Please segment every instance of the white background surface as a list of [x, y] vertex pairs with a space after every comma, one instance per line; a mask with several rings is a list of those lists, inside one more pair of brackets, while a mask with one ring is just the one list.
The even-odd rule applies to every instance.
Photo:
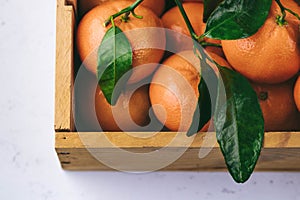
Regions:
[[20, 199], [39, 200], [43, 199], [60, 200], [73, 199], [71, 200], [126, 199], [213, 199], [224, 200], [241, 199], [300, 200], [300, 173], [255, 173], [247, 183], [242, 185], [235, 184], [227, 173], [195, 172], [155, 172], [141, 175], [112, 172], [70, 172], [61, 170], [54, 148], [54, 133], [53, 129], [54, 107], [54, 76], [55, 54], [55, 0], [28, 0], [24, 1], [8, 0], [0, 0], [0, 63], [1, 67], [0, 80], [1, 85], [0, 114], [1, 131], [0, 138], [0, 200], [15, 200]]

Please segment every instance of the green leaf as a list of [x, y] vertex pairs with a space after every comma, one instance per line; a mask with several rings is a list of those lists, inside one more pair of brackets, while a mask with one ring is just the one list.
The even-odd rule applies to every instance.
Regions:
[[[98, 65], [97, 70], [98, 82], [105, 97], [110, 104], [114, 105], [118, 98], [121, 93], [121, 90], [116, 90], [114, 94], [116, 98], [112, 98], [113, 93], [116, 85], [122, 76], [132, 68], [132, 51], [131, 46], [127, 38], [120, 28], [116, 27], [117, 26], [113, 26], [109, 29], [108, 29], [99, 47], [98, 52]], [[129, 76], [122, 79], [124, 82], [128, 80]]]
[[198, 104], [194, 113], [192, 123], [188, 131], [187, 132], [187, 136], [191, 136], [195, 134], [201, 130], [207, 122], [211, 119], [212, 113], [211, 108], [212, 110], [212, 103], [209, 95], [209, 91], [206, 83], [202, 77], [201, 80], [198, 86], [198, 90], [200, 95], [198, 100]]
[[193, 116], [193, 120], [191, 125], [188, 131], [187, 132], [187, 136], [191, 136], [195, 134], [200, 131], [203, 127], [211, 118], [214, 111], [215, 106], [218, 83], [218, 79], [214, 71], [211, 67], [206, 61], [206, 60], [210, 60], [210, 59], [205, 52], [202, 47], [199, 46], [197, 49], [201, 56], [200, 62], [201, 70], [201, 78], [200, 82], [198, 86], [199, 96], [198, 101], [198, 105]]
[[204, 6], [203, 21], [205, 23], [209, 17], [210, 15], [219, 4], [220, 3], [224, 0], [204, 0]]
[[226, 162], [228, 170], [236, 182], [241, 183], [247, 181], [254, 169], [262, 147], [264, 134], [264, 122], [262, 113], [257, 96], [250, 84], [243, 76], [229, 69], [222, 67], [218, 67], [222, 80], [219, 81], [219, 86], [214, 121], [216, 131], [217, 139]]
[[257, 32], [259, 28], [263, 25], [268, 15], [271, 6], [272, 0], [224, 0], [214, 11], [210, 16], [207, 21], [206, 29], [204, 34], [206, 37], [224, 40], [230, 40], [244, 38], [248, 37], [252, 35]]
[[176, 5], [175, 1], [171, 0], [168, 0], [164, 2], [166, 3], [164, 11], [165, 12], [174, 7], [175, 5], [176, 7]]

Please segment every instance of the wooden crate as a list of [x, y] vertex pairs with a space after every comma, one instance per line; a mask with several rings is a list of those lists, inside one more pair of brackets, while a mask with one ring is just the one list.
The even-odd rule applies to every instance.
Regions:
[[[161, 132], [150, 138], [136, 138], [122, 132], [75, 132], [72, 110], [74, 104], [73, 100], [74, 66], [78, 64], [78, 59], [76, 55], [76, 50], [74, 46], [74, 34], [79, 17], [87, 9], [91, 8], [95, 2], [94, 0], [79, 1], [77, 5], [77, 0], [57, 0], [57, 17], [56, 60], [55, 125], [55, 148], [60, 161], [63, 168], [69, 170], [110, 170], [112, 169], [99, 161], [92, 155], [99, 154], [106, 158], [109, 158], [116, 155], [116, 148], [109, 146], [98, 138], [105, 138], [109, 140], [118, 147], [128, 151], [139, 153], [155, 151], [159, 151], [169, 143], [176, 136], [186, 140], [185, 133]], [[272, 171], [277, 170], [285, 171], [292, 170], [300, 170], [300, 132], [266, 132], [265, 135], [264, 145], [256, 170]], [[163, 170], [222, 170], [226, 169], [225, 163], [220, 150], [215, 141], [215, 133], [203, 133], [195, 136], [192, 142], [181, 157], [169, 165], [161, 169]], [[163, 151], [171, 153], [187, 148], [179, 142], [172, 142], [174, 143]], [[200, 159], [199, 154], [200, 149], [211, 153]], [[125, 170], [145, 170], [138, 168], [133, 168]], [[119, 162], [123, 162], [121, 157]], [[84, 143], [81, 141], [84, 137]]]

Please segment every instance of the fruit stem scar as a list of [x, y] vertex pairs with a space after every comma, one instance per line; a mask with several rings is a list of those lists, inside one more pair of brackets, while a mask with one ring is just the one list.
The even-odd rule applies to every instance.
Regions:
[[111, 18], [114, 19], [117, 17], [118, 17], [123, 14], [125, 14], [122, 18], [123, 21], [126, 22], [127, 22], [129, 17], [130, 13], [135, 17], [142, 20], [143, 16], [137, 15], [134, 10], [135, 10], [136, 7], [144, 1], [142, 0], [136, 0], [134, 3], [118, 12], [110, 16], [109, 19], [105, 20], [103, 25], [106, 27], [107, 26], [111, 23]]
[[263, 91], [259, 93], [258, 98], [260, 100], [264, 101], [268, 99], [268, 92], [264, 91]]

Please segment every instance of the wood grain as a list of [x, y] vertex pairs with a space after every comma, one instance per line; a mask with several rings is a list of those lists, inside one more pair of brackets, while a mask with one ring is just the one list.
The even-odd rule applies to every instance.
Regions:
[[[118, 152], [118, 148], [135, 153], [144, 153], [158, 151], [169, 144], [176, 136], [180, 139], [185, 139], [185, 133], [161, 132], [149, 138], [136, 138], [122, 132], [87, 132], [83, 133], [69, 132], [56, 132], [56, 150], [64, 169], [73, 170], [113, 170], [96, 159], [93, 155], [101, 154], [107, 159], [115, 157]], [[256, 170], [271, 171], [277, 170], [284, 171], [300, 171], [300, 132], [267, 132], [264, 143], [264, 147], [257, 165]], [[219, 148], [215, 141], [215, 133], [201, 133], [196, 136], [180, 158], [161, 170], [225, 170], [226, 168], [223, 157]], [[186, 148], [186, 143], [183, 143], [178, 140], [165, 149], [171, 153]], [[208, 155], [199, 158], [199, 153], [200, 149], [209, 152]], [[144, 171], [138, 168], [126, 169], [127, 171]], [[108, 145], [104, 140], [109, 140], [114, 146]]]
[[74, 13], [72, 5], [65, 5], [65, 0], [57, 0], [57, 14], [56, 41], [56, 58], [55, 81], [56, 81], [55, 88], [55, 120], [54, 129], [57, 131], [70, 131], [74, 130], [73, 116], [72, 111], [72, 97], [74, 66], [74, 47], [73, 43], [74, 37], [74, 26], [75, 20]]

